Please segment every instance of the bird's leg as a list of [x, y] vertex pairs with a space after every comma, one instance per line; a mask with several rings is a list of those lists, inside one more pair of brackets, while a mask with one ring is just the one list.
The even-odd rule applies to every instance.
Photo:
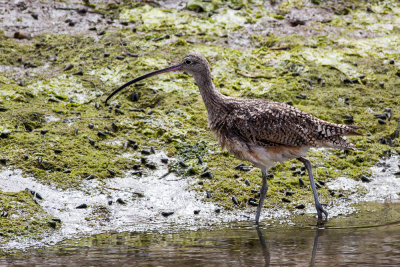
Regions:
[[260, 197], [259, 204], [257, 210], [255, 222], [258, 226], [259, 220], [259, 219], [261, 211], [265, 197], [266, 194], [268, 189], [267, 178], [266, 170], [261, 170], [262, 172], [262, 186], [260, 192]]
[[311, 164], [309, 160], [302, 157], [299, 157], [298, 160], [302, 162], [305, 166], [308, 172], [311, 185], [313, 192], [315, 202], [315, 206], [317, 211], [318, 217], [320, 219], [322, 219], [322, 213], [324, 213], [326, 217], [327, 220], [328, 216], [328, 212], [324, 210], [320, 202], [319, 203], [318, 195], [317, 193], [315, 184], [312, 173], [312, 168]]

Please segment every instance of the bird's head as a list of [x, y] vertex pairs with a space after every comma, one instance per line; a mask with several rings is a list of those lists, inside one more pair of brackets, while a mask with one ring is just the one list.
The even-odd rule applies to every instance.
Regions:
[[196, 54], [187, 54], [181, 62], [175, 65], [159, 70], [151, 72], [134, 79], [123, 85], [111, 93], [108, 97], [105, 102], [106, 106], [110, 98], [126, 87], [141, 80], [145, 79], [152, 76], [167, 72], [176, 71], [184, 71], [195, 76], [200, 76], [206, 74], [210, 70], [208, 61], [202, 55]]

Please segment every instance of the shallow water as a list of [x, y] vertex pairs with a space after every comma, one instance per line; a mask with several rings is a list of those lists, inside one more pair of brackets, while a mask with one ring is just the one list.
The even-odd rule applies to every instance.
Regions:
[[229, 224], [213, 229], [202, 229], [195, 231], [181, 231], [165, 233], [151, 232], [134, 232], [108, 233], [85, 238], [65, 241], [55, 246], [32, 250], [7, 256], [0, 260], [0, 264], [42, 266], [68, 266], [87, 265], [93, 266], [106, 265], [131, 266], [196, 266], [295, 266], [398, 266], [400, 262], [400, 221], [392, 220], [390, 215], [399, 210], [399, 204], [376, 204], [375, 210], [370, 212], [370, 216], [358, 217], [354, 215], [341, 219], [334, 219], [318, 226], [314, 218], [310, 216], [305, 218], [295, 226], [280, 225], [255, 227], [249, 221], [236, 224]]

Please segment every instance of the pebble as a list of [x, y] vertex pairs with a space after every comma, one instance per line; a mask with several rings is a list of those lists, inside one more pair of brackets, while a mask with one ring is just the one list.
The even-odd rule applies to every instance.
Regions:
[[149, 150], [141, 150], [141, 154], [144, 155], [150, 155], [151, 154]]
[[290, 196], [294, 195], [294, 192], [290, 191], [286, 191], [285, 194], [286, 196]]
[[117, 114], [124, 115], [125, 113], [119, 109], [117, 107], [115, 110], [116, 115]]
[[98, 131], [97, 135], [100, 137], [105, 137], [108, 136], [104, 133], [100, 131]]
[[200, 213], [200, 210], [194, 210], [194, 214], [197, 215]]
[[200, 155], [196, 155], [196, 157], [198, 160], [198, 164], [201, 165], [203, 164], [203, 161], [201, 156]]
[[82, 204], [78, 206], [77, 205], [76, 209], [86, 209], [88, 207], [87, 204]]
[[162, 214], [161, 215], [165, 217], [167, 217], [174, 214], [174, 212], [170, 211], [168, 212], [164, 211], [160, 213]]
[[258, 206], [258, 205], [257, 201], [253, 198], [249, 198], [248, 203], [249, 205], [254, 206]]
[[64, 67], [64, 71], [72, 70], [71, 69], [75, 66], [74, 65], [70, 63], [68, 64]]
[[60, 223], [62, 222], [61, 219], [57, 218], [53, 218], [52, 221]]
[[301, 204], [294, 207], [297, 209], [304, 209], [305, 207], [305, 205], [303, 204]]
[[249, 186], [252, 184], [246, 179], [245, 182], [246, 185]]
[[299, 182], [300, 186], [304, 186], [305, 184], [304, 180], [301, 178], [299, 178]]
[[63, 171], [63, 173], [67, 173], [65, 174], [70, 173], [71, 173], [71, 170], [68, 169], [68, 170]]
[[392, 58], [389, 62], [389, 64], [393, 65], [394, 63], [395, 65], [395, 62]]
[[345, 123], [353, 123], [354, 121], [354, 117], [352, 115], [348, 114], [347, 114], [343, 116], [344, 118]]
[[31, 13], [32, 19], [33, 17], [36, 21], [38, 18], [38, 14], [36, 13]]
[[198, 184], [199, 185], [203, 185], [204, 184], [203, 181], [199, 181]]
[[221, 211], [220, 207], [219, 209], [218, 207], [216, 210], [215, 208], [215, 213], [219, 214]]
[[121, 60], [125, 59], [125, 56], [121, 55], [119, 55], [115, 57], [117, 58], [115, 59]]
[[382, 125], [386, 124], [386, 121], [382, 119], [378, 119], [378, 123]]
[[179, 165], [183, 168], [187, 168], [189, 166], [187, 164], [182, 161], [179, 161]]
[[305, 99], [308, 97], [304, 94], [299, 94], [301, 95], [296, 95], [296, 98], [301, 99]]
[[7, 108], [0, 106], [0, 112], [4, 112], [8, 110]]
[[315, 185], [317, 189], [320, 189], [321, 187], [321, 185], [317, 182], [315, 182]]
[[48, 223], [50, 226], [51, 227], [54, 229], [55, 229], [57, 225], [55, 221], [48, 221]]
[[162, 158], [161, 161], [163, 164], [168, 164], [168, 160], [169, 162], [168, 158]]
[[362, 182], [368, 183], [371, 182], [371, 179], [370, 179], [364, 175], [360, 175], [362, 176], [360, 177]]
[[155, 170], [157, 168], [155, 164], [153, 163], [146, 163], [145, 166], [150, 169]]
[[12, 133], [8, 131], [4, 131], [6, 132], [2, 132], [0, 135], [0, 138], [5, 138], [3, 139], [10, 137], [8, 136]]
[[132, 174], [140, 177], [144, 174], [143, 173], [142, 171], [135, 171], [137, 172], [133, 172]]
[[200, 174], [200, 177], [205, 178], [207, 178], [212, 179], [213, 177], [212, 171], [205, 171], [207, 172], [202, 172], [204, 173]]
[[318, 180], [318, 183], [323, 186], [325, 185], [325, 182], [322, 180]]
[[0, 158], [0, 163], [4, 165], [6, 164], [7, 160], [6, 158]]
[[211, 198], [212, 196], [212, 195], [210, 191], [206, 191], [206, 198]]
[[132, 168], [132, 169], [136, 170], [140, 169], [141, 165], [139, 164], [134, 164]]
[[83, 179], [87, 180], [91, 180], [95, 178], [96, 177], [92, 174], [91, 174]]
[[157, 153], [156, 152], [154, 147], [150, 147], [150, 152], [153, 154]]
[[107, 170], [111, 176], [115, 176], [116, 173], [114, 173], [116, 172], [110, 169], [107, 169]]
[[95, 141], [89, 138], [90, 139], [88, 139], [90, 144], [93, 146], [95, 145]]
[[54, 153], [59, 154], [61, 154], [63, 151], [59, 149], [54, 149]]
[[89, 129], [93, 129], [94, 128], [94, 124], [90, 123], [89, 122], [88, 127]]
[[79, 130], [77, 129], [78, 128], [74, 129], [74, 134], [75, 136], [78, 135]]
[[43, 135], [44, 135], [50, 131], [46, 129], [44, 129], [39, 132]]
[[14, 34], [14, 38], [17, 39], [31, 39], [31, 35], [27, 33], [21, 32], [17, 31], [19, 32], [15, 32]]
[[122, 205], [125, 205], [127, 203], [121, 198], [119, 198], [115, 201], [118, 203]]
[[73, 75], [82, 76], [83, 75], [83, 71], [81, 70], [79, 71], [78, 71], [74, 73], [73, 74]]
[[137, 102], [140, 98], [140, 94], [136, 92], [132, 92], [132, 94], [130, 96], [130, 100], [133, 102]]
[[235, 196], [232, 196], [232, 201], [235, 205], [239, 205], [239, 203]]
[[3, 211], [0, 213], [0, 217], [7, 217], [8, 216], [8, 212], [7, 211]]
[[282, 202], [288, 203], [292, 202], [290, 200], [286, 198], [282, 198]]

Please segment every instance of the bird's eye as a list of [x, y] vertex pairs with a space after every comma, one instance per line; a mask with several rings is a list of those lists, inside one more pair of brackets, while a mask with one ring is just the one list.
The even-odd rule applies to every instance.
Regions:
[[185, 64], [189, 65], [193, 63], [192, 62], [191, 60], [185, 60]]

